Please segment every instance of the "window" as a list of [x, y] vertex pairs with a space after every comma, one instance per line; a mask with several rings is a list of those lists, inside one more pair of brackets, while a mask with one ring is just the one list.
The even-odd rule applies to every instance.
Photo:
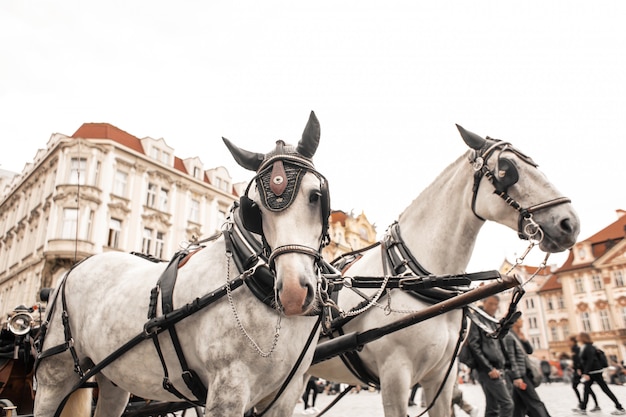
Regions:
[[565, 301], [563, 295], [559, 295], [557, 298], [558, 300], [558, 305], [560, 310], [564, 310], [566, 308], [565, 305]]
[[101, 162], [98, 161], [94, 170], [91, 177], [90, 184], [91, 185], [97, 186], [98, 184], [100, 171], [101, 169]]
[[574, 281], [575, 287], [575, 292], [578, 293], [582, 293], [585, 291], [582, 277], [576, 277]]
[[621, 287], [625, 286], [624, 278], [623, 274], [624, 273], [620, 270], [613, 272], [615, 282], [615, 286], [617, 287]]
[[168, 164], [169, 164], [170, 158], [170, 154], [168, 152], [162, 151], [161, 160], [163, 163]]
[[529, 309], [534, 309], [534, 299], [530, 298], [527, 298], [526, 301], [526, 308]]
[[540, 338], [537, 336], [532, 336], [530, 339], [530, 341], [532, 345], [534, 350], [540, 349]]
[[155, 245], [155, 257], [159, 258], [163, 258], [164, 240], [164, 233], [160, 232], [157, 232], [156, 236]]
[[198, 167], [194, 167], [193, 170], [193, 177], [198, 179], [202, 179], [201, 173], [201, 169]]
[[159, 149], [155, 147], [151, 147], [150, 152], [150, 156], [154, 159], [158, 160], [159, 159], [159, 155], [160, 153]]
[[167, 211], [168, 201], [168, 190], [162, 188], [160, 189], [159, 198], [159, 210], [163, 211]]
[[87, 162], [86, 158], [81, 158], [75, 157], [71, 158], [70, 171], [70, 177], [69, 184], [78, 184], [82, 185], [85, 184], [86, 174], [86, 168]]
[[564, 323], [562, 324], [563, 338], [566, 339], [569, 337], [569, 327], [568, 323]]
[[551, 297], [547, 297], [547, 310], [550, 311], [554, 310], [553, 298]]
[[550, 326], [550, 330], [551, 340], [553, 341], [555, 341], [559, 340], [558, 337], [558, 330], [557, 326]]
[[146, 201], [146, 206], [153, 208], [155, 207], [156, 203], [156, 201], [157, 185], [153, 183], [149, 183], [148, 186]]
[[111, 218], [109, 222], [109, 228], [107, 246], [113, 248], [119, 248], [119, 244], [121, 229], [122, 221], [114, 218]]
[[217, 229], [221, 229], [221, 228], [225, 221], [226, 217], [226, 212], [221, 210], [218, 211], [217, 222]]
[[601, 290], [603, 287], [602, 283], [602, 279], [601, 275], [597, 274], [594, 274], [592, 277], [593, 289], [596, 290]]
[[532, 329], [537, 328], [537, 321], [536, 317], [531, 317], [528, 319], [529, 327]]
[[76, 237], [77, 226], [78, 214], [78, 209], [72, 208], [64, 208], [63, 211], [63, 218], [62, 239], [75, 239]]
[[607, 331], [611, 330], [610, 320], [609, 319], [608, 310], [604, 309], [606, 310], [600, 310], [599, 313], [600, 320], [601, 326], [603, 331]]
[[87, 223], [85, 228], [84, 229], [83, 233], [81, 233], [81, 237], [85, 240], [89, 240], [91, 235], [91, 231], [94, 217], [94, 211], [90, 210], [89, 209], [89, 214], [87, 217]]
[[190, 208], [189, 219], [190, 221], [198, 223], [199, 221], [199, 211], [200, 203], [198, 200], [192, 199], [190, 203]]
[[622, 307], [621, 310], [621, 314], [623, 323], [623, 327], [626, 327], [626, 307]]
[[126, 188], [128, 180], [128, 174], [125, 172], [117, 170], [115, 174], [114, 182], [113, 193], [118, 196], [125, 197], [126, 195]]
[[146, 228], [143, 229], [142, 248], [142, 253], [146, 254], [150, 254], [151, 243], [152, 237], [152, 229]]
[[591, 332], [592, 331], [591, 324], [588, 312], [582, 312], [580, 318], [581, 316], [581, 320], [583, 331], [587, 332]]

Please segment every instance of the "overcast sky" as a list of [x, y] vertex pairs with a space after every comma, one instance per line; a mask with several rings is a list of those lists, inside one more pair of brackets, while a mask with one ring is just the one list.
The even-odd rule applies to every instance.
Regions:
[[[572, 201], [582, 220], [581, 240], [616, 220], [615, 209], [626, 208], [625, 182], [626, 56], [626, 2], [622, 1], [331, 1], [71, 1], [1, 0], [0, 5], [0, 132], [0, 168], [21, 171], [54, 132], [72, 135], [83, 122], [108, 122], [138, 137], [164, 138], [180, 158], [199, 156], [206, 168], [225, 165], [236, 181], [247, 181], [252, 175], [236, 165], [221, 142], [222, 135], [252, 151], [269, 151], [277, 138], [296, 143], [312, 109], [317, 113], [323, 131], [315, 165], [330, 181], [333, 209], [365, 213], [381, 234], [427, 184], [466, 149], [454, 126], [455, 122], [480, 135], [506, 139], [536, 160], [545, 174]], [[505, 256], [512, 259], [526, 247], [512, 230], [487, 224], [483, 229], [468, 271], [498, 268]]]

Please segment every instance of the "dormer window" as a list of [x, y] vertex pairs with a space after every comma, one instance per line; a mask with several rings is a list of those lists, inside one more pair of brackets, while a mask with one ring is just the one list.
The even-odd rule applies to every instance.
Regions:
[[193, 177], [197, 179], [202, 179], [201, 176], [201, 172], [202, 172], [200, 168], [196, 166], [196, 167], [193, 168]]

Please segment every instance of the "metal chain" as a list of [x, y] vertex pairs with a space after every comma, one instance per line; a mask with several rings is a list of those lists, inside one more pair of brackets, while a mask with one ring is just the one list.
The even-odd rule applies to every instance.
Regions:
[[[259, 345], [254, 341], [243, 325], [234, 303], [232, 295], [230, 283], [231, 283], [230, 276], [230, 261], [232, 257], [232, 253], [228, 252], [226, 253], [227, 261], [227, 274], [226, 283], [227, 297], [232, 311], [240, 331], [247, 339], [249, 343], [261, 357], [266, 358], [270, 356], [274, 351], [277, 345], [280, 333], [282, 316], [279, 312], [271, 347], [267, 352], [263, 351]], [[245, 279], [253, 274], [262, 261], [260, 259], [256, 265], [242, 273]]]
[[[382, 283], [380, 287], [373, 297], [372, 297], [367, 305], [357, 310], [353, 310], [346, 312], [341, 313], [342, 318], [356, 316], [370, 309], [372, 306], [377, 305], [378, 300], [379, 300], [383, 293], [390, 277], [388, 274], [384, 278]], [[348, 288], [352, 289], [352, 287], [347, 280], [344, 282], [344, 286], [348, 287]]]
[[[526, 257], [530, 252], [540, 241], [530, 240], [529, 245], [524, 252], [520, 257], [516, 258], [515, 263], [509, 269], [505, 274], [508, 275], [516, 269], [520, 267], [523, 263]], [[546, 268], [548, 260], [551, 254], [547, 251], [544, 259], [537, 268], [533, 274], [524, 282], [520, 285], [523, 287], [536, 277], [542, 270]]]

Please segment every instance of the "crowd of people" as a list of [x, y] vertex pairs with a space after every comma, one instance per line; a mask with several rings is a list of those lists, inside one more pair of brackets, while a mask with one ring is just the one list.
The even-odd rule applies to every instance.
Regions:
[[[499, 297], [495, 295], [485, 298], [480, 309], [479, 322], [471, 326], [467, 339], [467, 345], [475, 364], [472, 376], [480, 383], [485, 395], [485, 417], [522, 417], [527, 415], [531, 417], [550, 417], [549, 412], [535, 389], [537, 382], [532, 376], [533, 366], [529, 357], [533, 350], [532, 346], [526, 339], [522, 330], [523, 321], [521, 317], [513, 324], [511, 331], [501, 338], [494, 338], [490, 336], [496, 325], [495, 315], [499, 307]], [[616, 408], [610, 415], [626, 415], [626, 411], [608, 386], [603, 377], [603, 372], [607, 365], [602, 362], [601, 357], [589, 334], [582, 332], [570, 339], [572, 365], [571, 374], [572, 387], [575, 392], [578, 405], [572, 410], [575, 414], [586, 415], [590, 396], [595, 405], [590, 411], [601, 411], [592, 387], [595, 383], [613, 402]], [[551, 365], [544, 357], [536, 373], [541, 372], [546, 383], [551, 383]], [[622, 383], [622, 373], [615, 372], [615, 383]], [[578, 387], [582, 383], [582, 393]]]
[[[551, 417], [535, 388], [541, 383], [552, 383], [555, 374], [561, 381], [570, 382], [575, 395], [576, 407], [572, 409], [573, 414], [586, 415], [587, 411], [594, 412], [601, 411], [593, 385], [597, 387], [615, 404], [615, 410], [610, 415], [626, 415], [626, 411], [609, 387], [603, 376], [605, 369], [609, 370], [608, 374], [610, 384], [621, 385], [625, 383], [626, 376], [620, 363], [612, 361], [609, 366], [601, 360], [597, 349], [588, 333], [583, 332], [569, 339], [571, 354], [559, 362], [549, 362], [545, 357], [539, 362], [528, 356], [533, 353], [533, 347], [526, 338], [522, 328], [524, 320], [520, 316], [503, 338], [495, 338], [490, 335], [495, 329], [498, 322], [495, 316], [499, 308], [500, 299], [496, 294], [483, 299], [478, 318], [480, 322], [471, 324], [466, 342], [468, 350], [473, 358], [472, 369], [461, 368], [459, 374], [463, 380], [480, 383], [485, 396], [485, 417]], [[317, 394], [323, 392], [332, 395], [340, 392], [339, 385], [313, 377], [308, 382], [302, 398], [304, 404], [305, 414], [315, 414], [319, 411], [315, 407]], [[463, 410], [467, 415], [474, 417], [478, 415], [478, 408], [465, 400], [456, 380], [451, 407], [453, 417], [456, 408]], [[421, 385], [417, 384], [411, 388], [408, 407], [416, 406], [416, 393]], [[420, 404], [423, 408], [427, 406], [422, 395]], [[587, 410], [591, 399], [593, 406]]]

